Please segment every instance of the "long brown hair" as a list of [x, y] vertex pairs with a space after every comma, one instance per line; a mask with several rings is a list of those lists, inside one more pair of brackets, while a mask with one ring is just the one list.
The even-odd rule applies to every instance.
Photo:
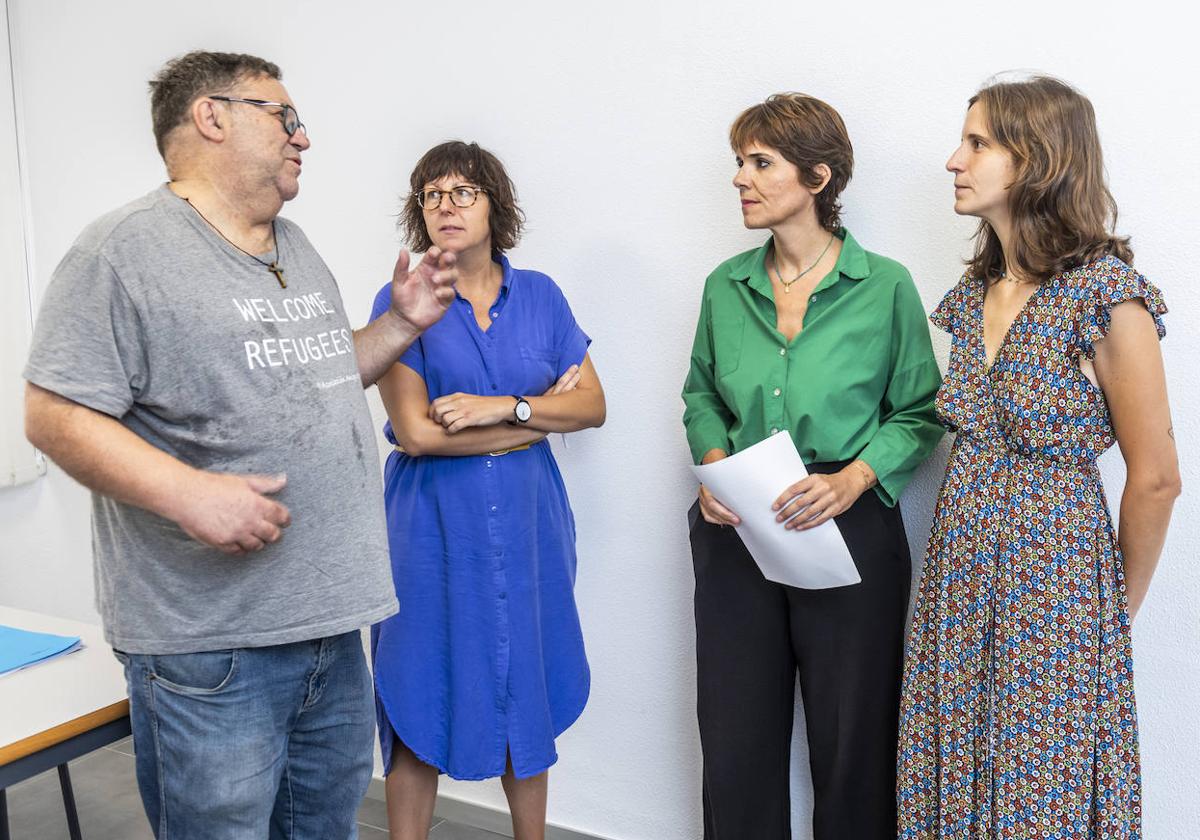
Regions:
[[[1134, 256], [1127, 237], [1116, 236], [1117, 205], [1106, 184], [1102, 153], [1091, 101], [1067, 84], [1051, 77], [1039, 76], [1023, 81], [994, 83], [983, 88], [969, 99], [969, 107], [981, 102], [990, 135], [1013, 156], [1015, 178], [1008, 191], [1012, 230], [1009, 260], [1023, 274], [1039, 281], [1111, 254], [1131, 265]], [[1005, 257], [999, 238], [988, 222], [982, 220], [975, 236], [975, 255], [967, 262], [969, 275], [979, 278], [997, 278], [1005, 272]]]

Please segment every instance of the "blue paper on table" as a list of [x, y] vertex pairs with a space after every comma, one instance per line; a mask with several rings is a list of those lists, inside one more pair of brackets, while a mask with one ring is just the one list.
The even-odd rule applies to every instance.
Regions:
[[80, 649], [82, 644], [79, 636], [64, 636], [28, 631], [6, 626], [0, 624], [0, 675]]

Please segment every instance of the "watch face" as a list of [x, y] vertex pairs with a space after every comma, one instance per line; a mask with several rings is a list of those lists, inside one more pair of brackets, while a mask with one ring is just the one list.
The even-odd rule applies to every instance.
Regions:
[[522, 422], [527, 421], [531, 416], [531, 407], [528, 402], [521, 400], [515, 405], [515, 414], [517, 419]]

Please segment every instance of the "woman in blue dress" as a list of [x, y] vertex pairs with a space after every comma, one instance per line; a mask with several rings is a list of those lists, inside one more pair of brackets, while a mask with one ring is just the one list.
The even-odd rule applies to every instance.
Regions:
[[[501, 777], [518, 840], [544, 837], [548, 767], [556, 761], [554, 739], [580, 715], [589, 694], [589, 674], [573, 592], [576, 564], [574, 519], [546, 434], [600, 426], [605, 418], [604, 393], [587, 353], [590, 340], [577, 324], [561, 291], [546, 274], [511, 267], [504, 254], [518, 242], [523, 220], [510, 179], [497, 158], [474, 143], [448, 142], [429, 150], [416, 166], [401, 221], [411, 247], [419, 252], [435, 246], [458, 255], [457, 298], [441, 321], [426, 332], [378, 383], [389, 418], [384, 434], [396, 447], [384, 469], [393, 574], [401, 611], [372, 629], [372, 648], [391, 837], [396, 840], [427, 837], [440, 772], [461, 780]], [[390, 284], [377, 295], [372, 317], [387, 317]]]

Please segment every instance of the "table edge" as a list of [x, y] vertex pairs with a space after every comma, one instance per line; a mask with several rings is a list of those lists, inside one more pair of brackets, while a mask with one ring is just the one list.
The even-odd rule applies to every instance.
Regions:
[[129, 715], [129, 701], [126, 699], [9, 744], [0, 747], [0, 767], [108, 723]]

